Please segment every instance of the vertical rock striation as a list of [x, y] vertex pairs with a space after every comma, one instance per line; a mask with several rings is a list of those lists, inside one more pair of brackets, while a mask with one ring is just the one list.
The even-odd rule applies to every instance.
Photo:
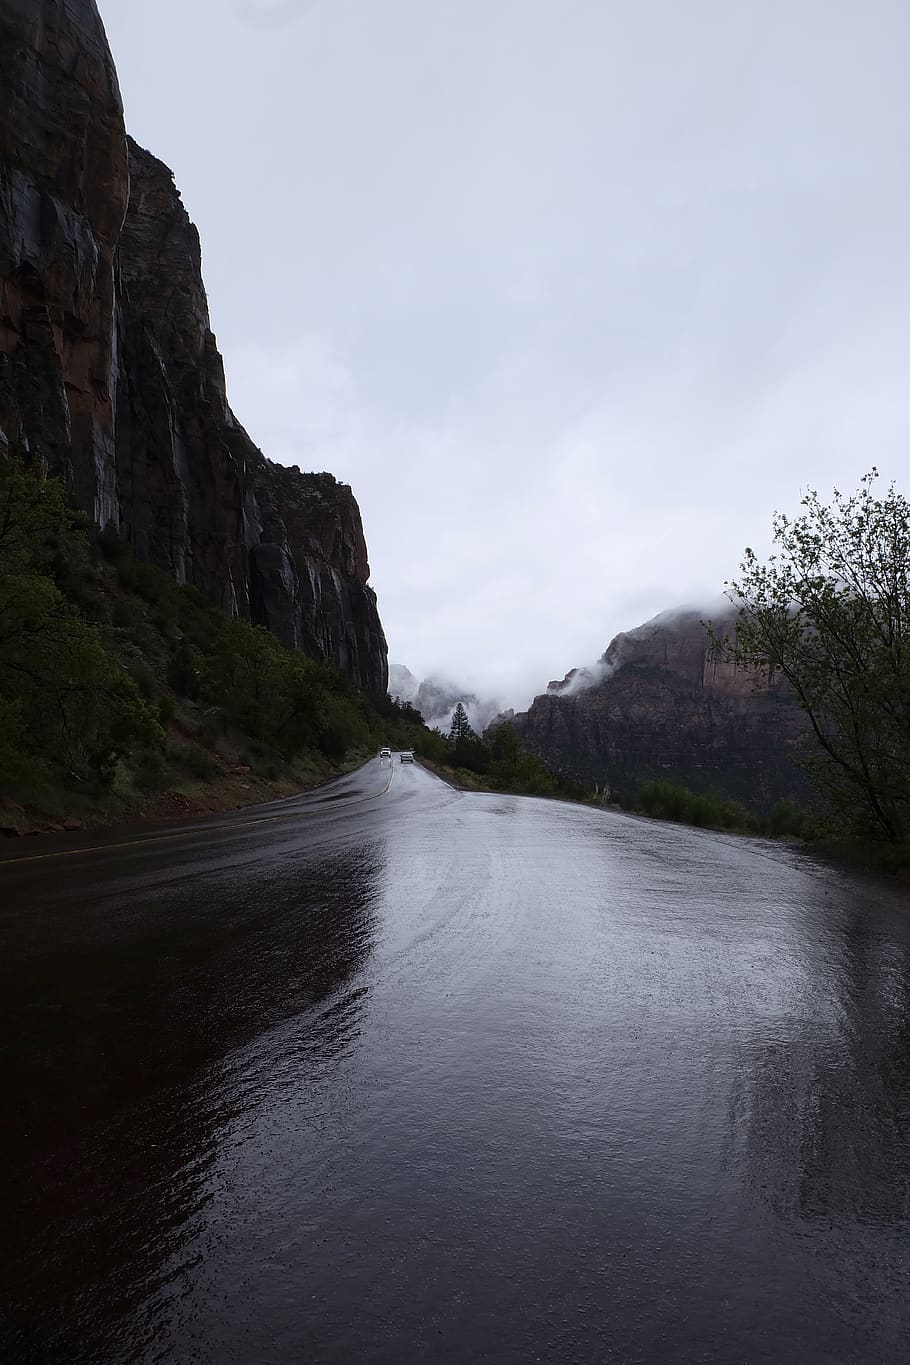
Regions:
[[368, 585], [370, 569], [359, 509], [351, 489], [327, 473], [308, 474], [268, 461], [256, 450], [250, 459], [257, 536], [250, 552], [250, 587], [253, 618], [273, 631], [285, 644], [333, 661], [357, 686], [369, 691], [385, 692], [388, 684], [387, 646], [378, 615], [375, 593]]
[[[792, 760], [806, 734], [806, 719], [792, 694], [781, 681], [769, 687], [752, 674], [714, 658], [699, 612], [666, 613], [636, 629], [616, 636], [593, 671], [581, 683], [571, 674], [561, 683], [551, 683], [546, 694], [536, 697], [528, 711], [511, 719], [527, 746], [573, 777], [608, 786], [620, 800], [633, 799], [641, 782], [660, 777], [702, 792], [713, 788], [763, 811], [782, 798], [805, 799], [806, 783]], [[715, 623], [718, 630], [732, 629], [733, 617]]]
[[116, 324], [115, 257], [128, 200], [129, 184], [126, 141], [119, 85], [94, 0], [5, 0], [0, 15], [0, 426], [7, 445], [42, 456], [54, 470], [65, 474], [81, 506], [102, 524], [119, 516], [114, 452], [118, 355]]
[[223, 365], [209, 321], [199, 239], [166, 166], [126, 136], [116, 74], [94, 0], [5, 0], [0, 16], [0, 445], [41, 459], [65, 477], [79, 504], [100, 524], [115, 523], [143, 558], [205, 591], [223, 610], [265, 624], [288, 645], [336, 663], [358, 687], [384, 692], [387, 682], [387, 652], [370, 576], [359, 510], [350, 488], [329, 476], [286, 469], [266, 460], [234, 417], [227, 400]]
[[251, 442], [234, 418], [227, 403], [223, 366], [209, 323], [208, 304], [202, 280], [200, 239], [184, 208], [168, 167], [129, 140], [130, 201], [119, 245], [121, 361], [117, 397], [117, 466], [121, 522], [139, 555], [202, 589], [230, 613], [248, 615], [247, 544], [249, 537], [249, 483], [246, 465]]

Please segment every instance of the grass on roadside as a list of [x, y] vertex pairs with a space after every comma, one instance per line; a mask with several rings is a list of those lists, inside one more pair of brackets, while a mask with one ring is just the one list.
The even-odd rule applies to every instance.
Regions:
[[635, 808], [652, 817], [700, 828], [777, 839], [795, 839], [807, 844], [824, 857], [856, 867], [889, 874], [910, 881], [910, 844], [894, 844], [851, 836], [835, 830], [816, 812], [785, 801], [780, 802], [766, 815], [760, 815], [716, 792], [698, 793], [668, 781], [657, 780], [644, 783], [640, 788]]

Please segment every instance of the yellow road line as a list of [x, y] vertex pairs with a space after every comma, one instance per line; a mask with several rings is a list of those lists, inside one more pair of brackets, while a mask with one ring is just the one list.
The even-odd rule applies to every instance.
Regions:
[[[323, 809], [315, 806], [310, 812], [306, 809], [243, 821], [224, 822], [219, 825], [180, 831], [169, 834], [149, 835], [132, 840], [56, 851], [0, 860], [0, 868], [31, 862], [79, 855], [97, 851], [115, 850], [148, 844], [160, 843], [233, 829], [241, 829], [293, 818]], [[332, 809], [344, 809], [367, 800], [383, 796], [389, 791], [394, 773], [393, 767], [387, 785], [379, 792], [355, 797], [338, 805]]]

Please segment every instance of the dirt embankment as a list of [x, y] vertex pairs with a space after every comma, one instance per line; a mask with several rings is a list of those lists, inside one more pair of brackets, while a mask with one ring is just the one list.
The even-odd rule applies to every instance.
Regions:
[[46, 833], [70, 832], [133, 823], [138, 825], [181, 820], [237, 809], [291, 796], [313, 789], [358, 767], [366, 756], [358, 754], [339, 764], [323, 763], [273, 778], [255, 774], [246, 764], [217, 772], [211, 780], [183, 784], [151, 794], [143, 801], [122, 802], [113, 793], [106, 798], [74, 798], [71, 794], [50, 793], [38, 804], [21, 804], [0, 797], [0, 838], [15, 839]]

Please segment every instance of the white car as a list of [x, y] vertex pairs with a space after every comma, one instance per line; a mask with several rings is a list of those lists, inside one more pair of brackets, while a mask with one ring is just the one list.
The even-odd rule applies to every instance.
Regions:
[[399, 761], [402, 763], [412, 763], [415, 761], [413, 751], [402, 751], [399, 756]]
[[383, 746], [380, 751], [379, 756], [380, 760], [387, 759], [391, 760], [392, 755], [390, 747], [386, 746]]

